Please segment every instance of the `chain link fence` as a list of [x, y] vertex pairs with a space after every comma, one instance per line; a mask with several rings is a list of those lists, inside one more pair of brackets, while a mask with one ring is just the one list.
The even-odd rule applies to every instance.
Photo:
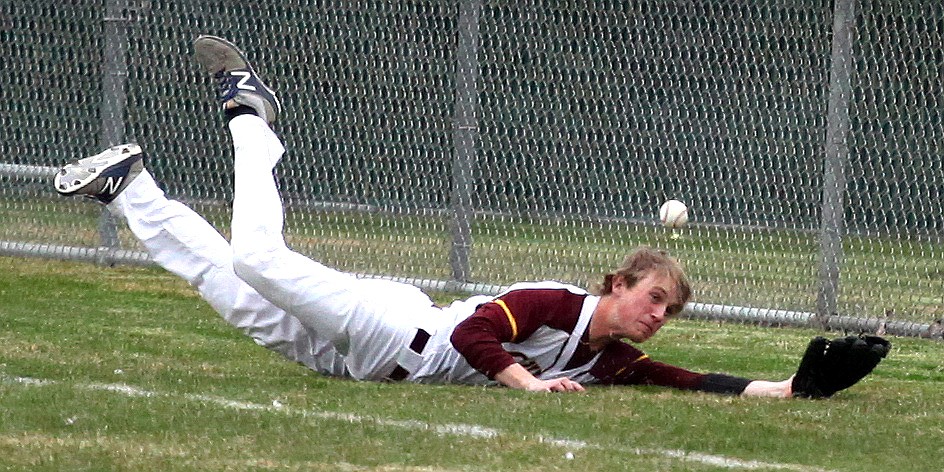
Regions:
[[[313, 1], [256, 2], [141, 0], [35, 1], [11, 0], [0, 4], [0, 171], [0, 254], [93, 260], [101, 264], [150, 262], [126, 229], [94, 203], [57, 197], [49, 182], [56, 166], [121, 142], [137, 142], [147, 150], [150, 168], [172, 197], [188, 203], [226, 234], [232, 193], [230, 142], [212, 98], [214, 88], [192, 59], [191, 41], [199, 34], [222, 35], [242, 46], [287, 107], [276, 127], [289, 150], [277, 172], [287, 207], [287, 240], [300, 251], [345, 271], [409, 281], [428, 288], [491, 293], [516, 280], [555, 279], [589, 287], [638, 244], [667, 249], [684, 262], [697, 290], [688, 315], [939, 337], [944, 308], [944, 216], [939, 206], [944, 188], [944, 4], [934, 0], [593, 1]], [[685, 229], [673, 232], [657, 225], [657, 208], [669, 197], [688, 203], [693, 219]]]

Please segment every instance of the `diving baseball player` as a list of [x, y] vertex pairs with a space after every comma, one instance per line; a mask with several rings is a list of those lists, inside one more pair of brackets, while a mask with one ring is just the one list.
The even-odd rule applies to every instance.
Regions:
[[274, 92], [261, 80], [239, 48], [219, 37], [201, 36], [194, 41], [196, 61], [219, 81], [221, 109], [233, 138], [235, 183], [231, 242], [227, 242], [209, 223], [183, 204], [167, 198], [144, 166], [144, 151], [135, 144], [121, 145], [65, 166], [54, 180], [60, 194], [94, 197], [124, 219], [158, 264], [189, 282], [224, 319], [260, 344], [323, 374], [365, 380], [428, 383], [498, 384], [533, 391], [583, 391], [586, 384], [649, 384], [719, 393], [788, 397], [794, 394], [794, 377], [780, 382], [756, 381], [723, 374], [701, 374], [651, 360], [631, 343], [644, 343], [690, 300], [691, 288], [679, 264], [665, 253], [649, 248], [636, 249], [617, 270], [606, 276], [597, 294], [558, 282], [519, 283], [497, 297], [477, 296], [439, 308], [415, 286], [377, 279], [361, 279], [328, 267], [288, 248], [283, 237], [283, 207], [272, 173], [285, 149], [270, 127], [282, 109]]

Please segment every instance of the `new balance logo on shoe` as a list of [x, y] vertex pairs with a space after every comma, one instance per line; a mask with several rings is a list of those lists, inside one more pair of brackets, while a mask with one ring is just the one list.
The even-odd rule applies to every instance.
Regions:
[[236, 84], [236, 87], [243, 90], [256, 91], [256, 87], [247, 83], [251, 78], [251, 73], [244, 71], [233, 71], [230, 75], [242, 77]]
[[101, 192], [105, 194], [110, 195], [117, 193], [120, 188], [121, 184], [125, 177], [108, 177], [105, 181]]

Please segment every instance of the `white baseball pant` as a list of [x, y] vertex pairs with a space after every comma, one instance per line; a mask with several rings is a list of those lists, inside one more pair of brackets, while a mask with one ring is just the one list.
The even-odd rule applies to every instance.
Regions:
[[272, 171], [284, 151], [281, 143], [262, 118], [252, 115], [241, 115], [232, 119], [229, 124], [234, 143], [235, 163], [235, 185], [232, 230], [233, 263], [236, 274], [268, 300], [299, 320], [322, 339], [329, 341], [345, 358], [345, 364], [354, 378], [372, 380], [386, 379], [397, 366], [403, 349], [412, 342], [417, 333], [417, 327], [426, 326], [439, 311], [427, 295], [414, 286], [379, 280], [364, 280], [325, 266], [287, 248], [283, 236], [283, 208]]
[[180, 202], [168, 200], [145, 169], [108, 207], [114, 213], [125, 218], [131, 231], [144, 245], [153, 259], [162, 267], [179, 276], [196, 288], [201, 295], [227, 322], [255, 340], [259, 344], [275, 351], [314, 370], [329, 375], [345, 375], [343, 359], [330, 344], [313, 336], [301, 322], [266, 300], [257, 292], [235, 275], [232, 264], [232, 251], [228, 242], [205, 220]]
[[[444, 320], [428, 296], [414, 286], [381, 280], [360, 279], [327, 267], [287, 248], [282, 234], [284, 210], [271, 172], [284, 151], [280, 141], [261, 118], [246, 114], [230, 120], [235, 152], [235, 193], [231, 245], [200, 216], [179, 202], [167, 199], [145, 170], [108, 207], [123, 218], [159, 265], [190, 282], [225, 320], [266, 347], [319, 372], [376, 381], [387, 378], [399, 364], [415, 369], [424, 361], [407, 350], [421, 326], [434, 333]], [[448, 332], [439, 329], [438, 343]]]

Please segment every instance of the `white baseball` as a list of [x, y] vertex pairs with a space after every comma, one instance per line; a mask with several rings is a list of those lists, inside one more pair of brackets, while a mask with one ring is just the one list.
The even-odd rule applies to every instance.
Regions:
[[660, 219], [664, 226], [671, 228], [679, 228], [685, 225], [688, 221], [689, 216], [687, 206], [679, 200], [671, 199], [662, 204], [659, 211]]

